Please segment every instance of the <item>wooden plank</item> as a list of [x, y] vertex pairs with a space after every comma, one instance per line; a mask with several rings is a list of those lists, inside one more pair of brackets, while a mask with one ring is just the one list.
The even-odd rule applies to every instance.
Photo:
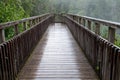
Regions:
[[5, 51], [5, 46], [3, 45], [1, 46], [2, 58], [3, 70], [3, 80], [8, 80], [8, 74], [7, 67], [7, 63]]
[[60, 23], [56, 23], [54, 24], [49, 26], [49, 28], [47, 32], [46, 32], [36, 48], [33, 52], [33, 53], [19, 74], [18, 77], [19, 80], [25, 80], [30, 79], [35, 80], [39, 79], [44, 80], [49, 80], [47, 79], [56, 80], [58, 79], [63, 80], [78, 80], [76, 79], [83, 80], [99, 80], [94, 71], [88, 62], [83, 53], [69, 31], [66, 25]]
[[0, 48], [0, 80], [4, 80], [4, 75], [5, 75], [3, 70], [4, 70], [3, 60], [2, 56], [1, 47]]
[[[85, 28], [83, 27], [85, 26], [80, 25], [69, 17], [67, 16], [65, 16], [66, 22], [68, 26], [69, 24], [69, 28], [73, 34], [75, 38], [83, 49], [85, 53], [89, 60], [90, 63], [91, 61], [91, 64], [98, 74], [101, 80], [118, 80], [119, 74], [119, 66], [117, 62], [118, 52], [117, 52], [120, 48], [116, 46], [115, 45], [110, 43], [110, 42], [95, 34], [89, 30]], [[115, 27], [114, 29], [112, 25], [109, 30], [110, 31], [112, 31], [108, 33], [114, 34], [112, 35], [114, 36], [109, 35], [109, 36], [114, 37], [115, 29]], [[77, 39], [76, 36], [78, 34], [79, 31], [80, 37], [80, 39], [79, 41], [77, 36]], [[78, 28], [79, 26], [79, 30], [77, 33], [76, 31], [74, 30]], [[99, 30], [100, 29], [96, 29], [96, 34]], [[100, 26], [98, 22], [97, 24], [94, 25], [99, 26]], [[111, 29], [112, 27], [113, 29], [113, 30]]]

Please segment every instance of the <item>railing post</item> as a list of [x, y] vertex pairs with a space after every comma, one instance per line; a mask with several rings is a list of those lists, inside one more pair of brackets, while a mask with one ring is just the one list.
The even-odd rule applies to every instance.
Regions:
[[80, 18], [79, 17], [79, 22], [81, 25], [82, 21], [81, 23], [82, 19]]
[[39, 18], [37, 18], [37, 22], [39, 23]]
[[76, 17], [76, 21], [79, 22], [79, 19], [77, 15]]
[[4, 29], [0, 29], [0, 43], [4, 42], [5, 40], [5, 38]]
[[37, 24], [37, 19], [35, 19], [35, 24]]
[[33, 19], [33, 25], [37, 24], [36, 23], [36, 19]]
[[39, 16], [39, 21], [40, 23], [41, 19]]
[[14, 26], [15, 34], [16, 35], [20, 34], [19, 33], [18, 25], [16, 25]]
[[29, 27], [32, 27], [32, 20], [29, 20]]
[[26, 22], [23, 22], [24, 31], [25, 30], [27, 29], [26, 24]]
[[73, 18], [74, 21], [74, 16], [72, 16]]
[[36, 18], [36, 25], [38, 22], [38, 18]]
[[95, 33], [99, 35], [100, 35], [100, 24], [99, 23], [95, 23]]
[[91, 30], [91, 21], [88, 20], [88, 29]]
[[85, 26], [86, 23], [84, 17], [83, 20], [83, 25]]
[[116, 42], [115, 41], [115, 28], [109, 27], [108, 40], [112, 43]]

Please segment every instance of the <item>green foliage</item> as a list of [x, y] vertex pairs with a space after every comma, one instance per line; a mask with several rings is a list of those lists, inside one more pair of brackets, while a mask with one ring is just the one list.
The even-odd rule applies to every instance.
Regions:
[[32, 15], [33, 16], [42, 14], [47, 13], [51, 12], [50, 11], [50, 5], [49, 0], [37, 0], [35, 1], [34, 2], [34, 6], [32, 12], [31, 16]]
[[3, 15], [1, 16], [0, 17], [0, 23], [3, 22], [7, 22], [8, 21], [21, 19], [22, 18], [26, 16], [24, 15], [25, 13], [24, 9], [22, 8], [19, 2], [17, 3], [16, 1], [16, 5], [15, 3], [14, 5], [12, 1], [8, 3], [7, 4], [3, 2], [0, 2], [0, 15]]
[[[0, 19], [0, 23], [5, 22], [17, 20], [22, 18], [27, 17], [23, 14], [25, 14], [25, 12], [21, 5], [21, 2], [19, 1], [14, 2], [16, 3], [12, 2], [15, 0], [9, 0], [7, 3], [3, 1], [0, 2], [0, 16], [1, 14]], [[8, 39], [12, 37], [13, 35], [14, 37], [14, 32], [13, 28], [7, 28], [6, 30], [5, 28], [5, 33], [6, 39]]]
[[100, 34], [103, 38], [107, 39], [108, 37], [108, 27], [104, 26], [101, 26], [100, 29]]
[[[21, 19], [29, 16], [31, 14], [28, 12], [32, 12], [28, 9], [30, 11], [25, 10], [23, 5], [25, 5], [20, 1], [22, 0], [12, 0], [4, 1], [4, 0], [0, 2], [0, 16], [1, 14], [0, 19], [0, 23], [11, 21], [13, 21]], [[14, 36], [14, 29], [13, 28], [14, 26], [11, 27], [6, 29], [5, 30], [5, 35], [6, 39], [9, 39]], [[29, 5], [28, 3], [29, 7], [31, 4]]]
[[[107, 20], [111, 20], [120, 22], [120, 14], [119, 16], [120, 8], [120, 0], [74, 0], [76, 1], [72, 0], [0, 0], [0, 23], [11, 21], [13, 21], [21, 19], [27, 17], [34, 16], [46, 13], [70, 13], [83, 15], [88, 16], [99, 18]], [[14, 36], [14, 26], [13, 26], [10, 28], [5, 29], [5, 33], [6, 39], [8, 39]], [[108, 34], [108, 30], [107, 28], [103, 26], [101, 29], [101, 33], [100, 31], [102, 37], [107, 38]], [[115, 44], [119, 46], [120, 46], [120, 36], [116, 34], [116, 40]], [[19, 25], [20, 32], [24, 31], [23, 30], [22, 25]], [[94, 30], [94, 25], [93, 27], [93, 32]]]
[[31, 16], [32, 14], [33, 7], [35, 6], [34, 3], [34, 1], [32, 0], [21, 0], [22, 5], [21, 5], [25, 11], [25, 15], [27, 16]]
[[[50, 8], [49, 4], [49, 0], [1, 0], [0, 3], [0, 23], [9, 22], [9, 21], [13, 21], [28, 17], [35, 15], [35, 16], [38, 15], [49, 12]], [[11, 27], [6, 29], [5, 30], [5, 36], [7, 40], [14, 36], [15, 35], [14, 30], [14, 26]], [[22, 25], [19, 25], [19, 29], [21, 33], [23, 30], [23, 29]]]
[[120, 48], [120, 35], [118, 34], [116, 34], [115, 45], [119, 46]]

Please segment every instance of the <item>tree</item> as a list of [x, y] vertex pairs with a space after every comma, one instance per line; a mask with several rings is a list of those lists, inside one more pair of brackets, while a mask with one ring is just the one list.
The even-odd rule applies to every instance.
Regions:
[[49, 0], [36, 0], [34, 3], [35, 6], [34, 6], [32, 11], [32, 15], [38, 15], [50, 12], [49, 10], [50, 10], [49, 4]]
[[[11, 21], [20, 19], [26, 17], [24, 14], [25, 14], [25, 12], [22, 6], [20, 5], [22, 5], [21, 0], [2, 0], [0, 3], [0, 16], [1, 14], [0, 19], [0, 23]], [[13, 36], [14, 35], [13, 28], [7, 28], [9, 29], [5, 29], [5, 35], [8, 40], [11, 36]]]

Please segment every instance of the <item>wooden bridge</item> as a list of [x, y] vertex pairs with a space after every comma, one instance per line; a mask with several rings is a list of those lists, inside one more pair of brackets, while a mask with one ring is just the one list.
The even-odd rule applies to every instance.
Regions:
[[[80, 16], [69, 14], [43, 14], [45, 15], [37, 16], [33, 17], [11, 22], [0, 24], [0, 43], [1, 41], [0, 48], [0, 80], [120, 80], [120, 48], [114, 45], [116, 29], [120, 28], [120, 24], [118, 23], [108, 21], [84, 16]], [[13, 28], [15, 32], [15, 36], [11, 39], [9, 40], [5, 40], [5, 32], [4, 34], [5, 29], [10, 27]], [[108, 29], [108, 36], [107, 40], [101, 37], [100, 32], [101, 25], [105, 25]], [[23, 27], [23, 32], [19, 32], [19, 27]], [[94, 31], [92, 31], [93, 26], [95, 27]]]

